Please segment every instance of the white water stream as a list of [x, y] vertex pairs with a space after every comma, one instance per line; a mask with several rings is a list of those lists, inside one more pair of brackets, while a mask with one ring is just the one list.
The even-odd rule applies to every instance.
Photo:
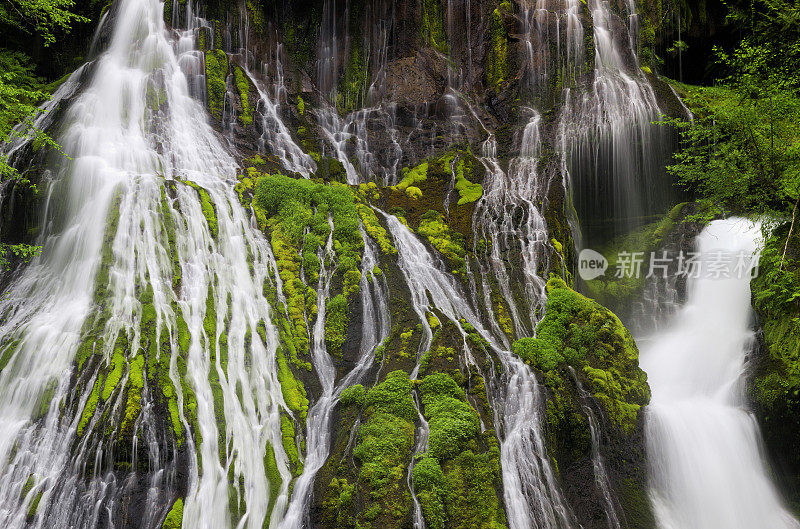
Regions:
[[[648, 375], [653, 394], [647, 417], [647, 441], [649, 454], [653, 504], [661, 529], [797, 529], [800, 524], [789, 515], [769, 477], [756, 420], [746, 409], [743, 374], [746, 355], [753, 345], [752, 312], [750, 305], [749, 272], [726, 279], [716, 279], [708, 266], [696, 279], [689, 279], [686, 305], [680, 310], [669, 327], [656, 335], [641, 341], [641, 363]], [[713, 222], [697, 237], [697, 252], [708, 258], [720, 250], [735, 255], [754, 255], [760, 235], [760, 227], [741, 218]]]

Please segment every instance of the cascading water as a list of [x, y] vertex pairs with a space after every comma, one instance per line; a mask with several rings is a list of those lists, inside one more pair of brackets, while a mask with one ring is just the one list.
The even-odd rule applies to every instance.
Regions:
[[[362, 330], [359, 359], [354, 368], [336, 383], [336, 369], [326, 348], [324, 339], [325, 305], [330, 287], [331, 273], [323, 268], [320, 274], [318, 290], [318, 312], [313, 331], [312, 357], [315, 370], [320, 380], [322, 394], [309, 411], [306, 423], [307, 439], [303, 472], [295, 483], [292, 498], [285, 516], [278, 527], [282, 529], [298, 529], [308, 526], [308, 506], [315, 477], [326, 461], [330, 452], [331, 436], [331, 420], [333, 411], [343, 390], [362, 381], [372, 367], [376, 349], [389, 332], [390, 323], [384, 281], [375, 277], [372, 271], [377, 263], [373, 244], [362, 230], [365, 250], [362, 262], [362, 274], [360, 286], [362, 309]], [[332, 240], [329, 238], [325, 255], [320, 256], [322, 262], [333, 257]]]
[[[154, 0], [128, 0], [121, 2], [109, 50], [97, 59], [91, 83], [69, 106], [60, 141], [71, 158], [55, 183], [43, 215], [60, 214], [42, 239], [44, 250], [2, 300], [2, 342], [16, 350], [0, 376], [1, 428], [0, 437], [0, 518], [4, 527], [23, 527], [33, 511], [35, 526], [94, 528], [101, 524], [158, 527], [176, 495], [175, 440], [158, 435], [151, 411], [159, 388], [149, 386], [159, 364], [177, 402], [171, 421], [179, 444], [183, 441], [190, 459], [184, 514], [184, 527], [231, 527], [235, 497], [241, 527], [262, 528], [272, 509], [272, 522], [284, 511], [290, 476], [282, 447], [279, 414], [284, 405], [274, 368], [277, 337], [261, 287], [268, 279], [271, 255], [265, 239], [253, 232], [233, 189], [236, 166], [204, 119], [201, 104], [190, 96], [186, 73], [202, 69], [190, 29], [171, 41], [163, 26], [161, 4]], [[80, 345], [85, 366], [97, 366], [78, 397], [70, 398], [71, 364]], [[125, 519], [126, 504], [141, 486], [139, 479], [147, 479], [146, 507], [138, 520]], [[110, 465], [120, 458], [133, 469], [145, 469], [145, 478], [122, 480]], [[56, 388], [43, 420], [31, 422], [35, 407], [55, 382]], [[279, 483], [267, 479], [264, 453], [272, 452]], [[196, 424], [184, 413], [189, 391], [194, 396]], [[108, 293], [101, 307], [94, 307], [94, 285]], [[132, 447], [129, 455], [115, 455], [115, 444], [123, 442]], [[112, 357], [119, 381], [110, 377]]]
[[636, 7], [629, 3], [625, 6], [630, 21], [628, 28], [607, 0], [589, 0], [588, 7], [591, 15], [595, 53], [592, 89], [580, 95], [567, 90], [561, 120], [561, 132], [570, 161], [568, 168], [576, 191], [576, 206], [580, 214], [583, 228], [590, 238], [618, 235], [643, 223], [646, 215], [656, 213], [668, 201], [669, 183], [664, 174], [664, 164], [669, 143], [667, 130], [652, 123], [660, 119], [661, 113], [652, 88], [639, 67], [633, 43], [636, 30]]
[[744, 255], [747, 264], [737, 272], [734, 265], [728, 271], [729, 277], [715, 273], [710, 266], [689, 280], [686, 305], [678, 312], [668, 328], [642, 341], [642, 365], [648, 374], [653, 397], [647, 413], [647, 435], [653, 503], [659, 526], [665, 529], [703, 529], [714, 528], [747, 529], [786, 529], [800, 527], [784, 507], [765, 466], [758, 426], [746, 407], [743, 372], [747, 353], [753, 347], [752, 312], [750, 305], [750, 263], [760, 238], [760, 226], [742, 218], [712, 222], [698, 237], [697, 250], [708, 264], [720, 250], [737, 262]]
[[547, 529], [566, 529], [574, 526], [572, 517], [559, 489], [558, 481], [550, 465], [542, 431], [543, 393], [531, 369], [518, 358], [497, 343], [497, 339], [484, 329], [470, 308], [471, 304], [461, 294], [453, 278], [438, 269], [429, 253], [413, 234], [394, 217], [387, 217], [387, 223], [396, 242], [401, 265], [413, 297], [415, 308], [425, 328], [429, 295], [434, 306], [451, 319], [462, 318], [474, 326], [488, 342], [503, 364], [503, 378], [492, 382], [493, 393], [500, 396], [496, 398], [495, 428], [502, 433], [501, 450], [502, 477], [509, 524], [512, 529], [528, 529], [532, 527]]

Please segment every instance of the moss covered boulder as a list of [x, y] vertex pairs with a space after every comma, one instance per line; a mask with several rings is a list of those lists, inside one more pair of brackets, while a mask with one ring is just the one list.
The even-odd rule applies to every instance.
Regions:
[[552, 462], [557, 471], [566, 495], [582, 525], [586, 527], [606, 527], [606, 504], [597, 488], [587, 490], [586, 483], [595, 483], [589, 412], [599, 424], [596, 432], [620, 518], [627, 519], [626, 527], [655, 527], [647, 493], [645, 448], [643, 435], [644, 407], [651, 399], [646, 374], [639, 368], [637, 347], [630, 333], [613, 312], [568, 287], [562, 279], [553, 277], [547, 283], [548, 298], [545, 316], [537, 327], [536, 338], [524, 338], [514, 342], [513, 351], [536, 371], [546, 387], [545, 421], [546, 437]]

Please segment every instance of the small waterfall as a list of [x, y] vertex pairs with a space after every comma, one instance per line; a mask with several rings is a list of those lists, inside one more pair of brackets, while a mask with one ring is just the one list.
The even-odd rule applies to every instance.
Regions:
[[635, 5], [627, 4], [628, 25], [613, 11], [608, 0], [589, 0], [588, 5], [592, 20], [595, 53], [592, 89], [582, 94], [567, 91], [562, 113], [561, 138], [569, 138], [564, 147], [569, 156], [568, 170], [576, 191], [576, 203], [584, 230], [592, 236], [618, 235], [643, 223], [646, 215], [659, 212], [667, 201], [670, 183], [665, 177], [664, 168], [669, 139], [667, 130], [652, 123], [660, 119], [661, 113], [652, 88], [640, 69], [633, 44], [637, 26]]
[[[689, 279], [686, 305], [677, 313], [669, 327], [642, 341], [642, 365], [647, 370], [653, 398], [647, 412], [647, 437], [653, 504], [660, 527], [672, 529], [699, 529], [718, 528], [741, 529], [797, 529], [800, 525], [785, 509], [765, 467], [759, 429], [754, 418], [746, 409], [743, 374], [746, 355], [753, 345], [752, 312], [750, 307], [749, 266], [739, 275], [733, 270], [730, 278], [718, 277], [704, 266], [701, 276]], [[743, 254], [749, 261], [756, 250], [760, 236], [760, 226], [742, 218], [712, 222], [698, 237], [697, 250], [707, 263], [718, 250], [738, 261]]]
[[[484, 292], [491, 292], [490, 278], [494, 278], [509, 308], [516, 332], [520, 335], [532, 335], [537, 321], [541, 316], [544, 299], [544, 281], [539, 274], [541, 265], [546, 263], [543, 259], [547, 253], [548, 235], [547, 225], [538, 207], [545, 199], [548, 182], [538, 169], [541, 150], [541, 115], [530, 108], [531, 116], [524, 129], [519, 156], [511, 161], [507, 175], [497, 162], [496, 143], [491, 135], [484, 144], [482, 158], [487, 173], [484, 196], [477, 206], [474, 218], [476, 226], [476, 242], [479, 237], [489, 241], [486, 259], [490, 266], [481, 270]], [[524, 296], [515, 296], [512, 292], [512, 275], [515, 267], [521, 270], [521, 277], [515, 277], [525, 289]], [[531, 304], [527, 306], [519, 306], [519, 299]]]
[[377, 347], [389, 333], [390, 326], [386, 287], [382, 277], [375, 277], [372, 271], [377, 264], [376, 251], [372, 242], [361, 228], [361, 233], [364, 243], [360, 289], [362, 308], [362, 332], [359, 358], [355, 367], [335, 384], [336, 369], [325, 345], [325, 316], [332, 270], [324, 264], [333, 258], [332, 238], [334, 227], [331, 222], [331, 232], [324, 253], [319, 256], [322, 264], [317, 292], [318, 308], [317, 316], [312, 333], [312, 361], [322, 389], [322, 394], [314, 405], [310, 408], [306, 422], [307, 440], [303, 472], [294, 485], [292, 498], [285, 516], [278, 527], [282, 529], [298, 529], [309, 526], [308, 512], [315, 476], [327, 460], [331, 447], [331, 420], [334, 408], [343, 390], [362, 381], [372, 367]]
[[494, 401], [496, 430], [502, 432], [501, 453], [502, 478], [509, 522], [511, 529], [528, 529], [532, 527], [547, 529], [566, 529], [574, 527], [572, 516], [559, 488], [558, 481], [551, 467], [542, 431], [542, 415], [544, 408], [544, 395], [531, 369], [509, 351], [498, 344], [497, 339], [484, 329], [470, 307], [454, 278], [439, 270], [433, 258], [422, 243], [395, 217], [387, 216], [387, 225], [395, 240], [401, 266], [412, 294], [414, 307], [426, 332], [424, 343], [429, 345], [430, 328], [425, 326], [429, 297], [433, 305], [451, 319], [462, 318], [471, 324], [489, 343], [503, 364], [503, 376], [501, 380], [492, 380], [491, 384], [496, 396]]
[[276, 156], [282, 160], [285, 168], [289, 171], [297, 172], [307, 177], [316, 170], [316, 165], [310, 156], [302, 151], [292, 138], [286, 126], [280, 117], [277, 104], [270, 96], [268, 89], [264, 87], [246, 67], [244, 71], [259, 93], [259, 100], [256, 107], [256, 112], [260, 117], [261, 135], [259, 139], [259, 151], [271, 150]]
[[600, 451], [601, 443], [601, 430], [594, 411], [592, 408], [593, 398], [585, 389], [577, 376], [573, 366], [568, 367], [582, 402], [581, 407], [589, 422], [591, 441], [591, 453], [595, 484], [602, 497], [606, 516], [608, 529], [621, 529], [618, 513], [604, 459]]

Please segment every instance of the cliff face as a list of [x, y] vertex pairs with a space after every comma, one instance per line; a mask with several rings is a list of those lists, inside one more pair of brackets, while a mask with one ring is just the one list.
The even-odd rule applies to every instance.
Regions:
[[[571, 289], [578, 218], [588, 237], [606, 237], [663, 211], [669, 185], [660, 169], [670, 136], [651, 124], [661, 111], [681, 117], [684, 109], [670, 88], [639, 65], [637, 27], [627, 2], [554, 2], [538, 9], [506, 1], [251, 1], [236, 3], [167, 1], [161, 19], [134, 26], [121, 84], [141, 73], [143, 80], [127, 93], [120, 122], [143, 131], [129, 146], [136, 167], [110, 192], [85, 320], [78, 324], [68, 380], [43, 383], [34, 415], [42, 428], [58, 430], [71, 463], [58, 470], [106, 510], [115, 527], [203, 526], [264, 527], [307, 520], [312, 527], [522, 528], [543, 519], [549, 527], [654, 527], [646, 491], [641, 409], [650, 397], [633, 338], [613, 313]], [[14, 155], [40, 187], [71, 192], [19, 196], [4, 203], [7, 225], [31, 233], [57, 233], [82, 197], [55, 168], [65, 164], [56, 153], [29, 144]], [[90, 514], [64, 514], [56, 500], [74, 497], [21, 464], [14, 503], [26, 520], [90, 522]], [[69, 79], [46, 123], [70, 139], [69, 109], [107, 68], [101, 57]], [[118, 28], [138, 0], [112, 3], [96, 36], [98, 48], [117, 45]], [[0, 354], [0, 372], [14, 370], [24, 345], [10, 340]], [[209, 523], [201, 514], [213, 506], [217, 517]]]

